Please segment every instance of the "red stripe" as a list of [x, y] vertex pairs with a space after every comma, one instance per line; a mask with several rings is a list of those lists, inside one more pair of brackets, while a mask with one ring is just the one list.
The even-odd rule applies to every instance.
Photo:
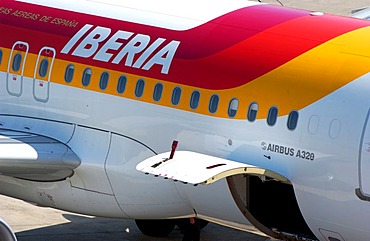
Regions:
[[[177, 54], [177, 58], [191, 59], [204, 57], [213, 54], [236, 44], [258, 33], [276, 25], [307, 14], [307, 12], [288, 9], [283, 8], [278, 11], [274, 11], [276, 7], [267, 5], [262, 7], [258, 6], [248, 7], [234, 11], [188, 31], [173, 31], [147, 26], [94, 16], [46, 7], [41, 7], [36, 5], [17, 2], [8, 3], [8, 7], [13, 9], [13, 13], [15, 10], [38, 14], [38, 20], [33, 20], [16, 17], [11, 15], [0, 15], [1, 19], [1, 23], [8, 25], [55, 35], [66, 38], [57, 49], [62, 48], [67, 41], [85, 24], [91, 24], [98, 26], [109, 27], [114, 32], [120, 30], [131, 31], [137, 33], [142, 33], [150, 35], [153, 39], [165, 36], [169, 39], [183, 40]], [[78, 22], [78, 29], [60, 25], [50, 24], [54, 18], [64, 18]], [[40, 20], [45, 16], [49, 17], [49, 23]], [[240, 23], [248, 23], [247, 27], [241, 27]], [[270, 18], [260, 18], [267, 15]], [[38, 44], [36, 42], [31, 44]]]
[[[369, 25], [368, 21], [356, 20], [328, 15], [316, 17], [310, 16], [300, 18], [278, 25], [252, 37], [224, 51], [215, 54], [206, 58], [193, 60], [180, 60], [176, 59], [173, 64], [172, 71], [177, 73], [177, 78], [182, 78], [181, 83], [209, 89], [225, 89], [239, 86], [249, 82], [261, 76], [319, 45], [331, 39], [348, 32]], [[198, 82], [194, 83], [193, 77], [192, 73], [196, 73]]]
[[[6, 0], [2, 0], [2, 7], [7, 8], [12, 10], [10, 14], [0, 14], [0, 23], [5, 24], [11, 26], [15, 26], [26, 29], [38, 31], [45, 33], [53, 34], [61, 36], [65, 36], [69, 38], [74, 35], [77, 30], [84, 25], [84, 23], [88, 18], [85, 17], [88, 15], [79, 14], [58, 9], [50, 8], [27, 3]], [[77, 28], [78, 29], [50, 23], [57, 18], [61, 18], [71, 20], [82, 21]], [[29, 18], [21, 17], [17, 17], [17, 15], [21, 16], [23, 11], [32, 14]], [[50, 17], [49, 21], [47, 22], [40, 20], [44, 17]], [[33, 21], [31, 17], [36, 17], [37, 14], [37, 19]]]
[[[195, 28], [182, 33], [177, 37], [185, 40], [180, 47], [177, 54], [177, 58], [187, 59], [202, 58], [221, 51], [245, 40], [246, 39], [277, 25], [296, 18], [308, 15], [308, 13], [304, 11], [288, 9], [289, 8], [277, 8], [271, 5], [255, 5], [257, 6], [248, 7], [234, 11]], [[262, 16], [269, 16], [267, 17], [260, 17]]]
[[[185, 31], [176, 31], [137, 24], [50, 8], [17, 2], [5, 1], [5, 7], [39, 14], [38, 20], [31, 20], [4, 14], [0, 14], [0, 31], [7, 34], [2, 36], [0, 40], [0, 46], [10, 48], [15, 41], [21, 40], [30, 43], [30, 53], [37, 53], [44, 45], [54, 47], [57, 51], [57, 57], [70, 61], [155, 78], [206, 89], [225, 89], [240, 86], [261, 76], [289, 61], [303, 53], [329, 40], [347, 32], [369, 25], [366, 21], [337, 17], [328, 15], [320, 16], [310, 16], [308, 12], [283, 8], [269, 5], [260, 5], [242, 9], [229, 13], [196, 28]], [[149, 71], [127, 67], [122, 64], [117, 65], [68, 55], [60, 54], [60, 51], [75, 33], [86, 24], [112, 28], [112, 34], [119, 30], [150, 35], [153, 42], [160, 37], [165, 38], [169, 41], [173, 40], [182, 41], [171, 66], [169, 74], [161, 74], [161, 66], [156, 65]], [[38, 21], [44, 15], [53, 18], [64, 17], [78, 22], [77, 28], [63, 26]]]

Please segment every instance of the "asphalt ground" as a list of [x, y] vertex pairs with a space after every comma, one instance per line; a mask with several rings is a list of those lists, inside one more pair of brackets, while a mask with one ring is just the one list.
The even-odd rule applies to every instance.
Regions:
[[[144, 236], [138, 229], [133, 220], [129, 220], [100, 218], [76, 214], [57, 210], [50, 208], [40, 207], [15, 199], [3, 196], [0, 196], [0, 202], [1, 216], [11, 227], [16, 234], [19, 241], [100, 241], [104, 240], [115, 241], [181, 241], [183, 235], [177, 227], [167, 238], [154, 238]], [[236, 241], [240, 240], [247, 241], [265, 241], [267, 238], [251, 226], [251, 232], [244, 232], [214, 224], [210, 224], [201, 231], [201, 241], [217, 241], [232, 240]]]
[[[25, 202], [3, 196], [0, 196], [1, 217], [9, 224], [16, 233], [18, 240], [23, 241], [95, 241], [99, 240], [120, 241], [182, 241], [182, 234], [179, 229], [175, 229], [169, 237], [160, 239], [145, 237], [137, 228], [133, 220], [124, 220], [100, 218], [81, 215], [76, 214], [43, 207], [37, 207]], [[370, 6], [370, 1], [358, 0], [278, 0], [262, 0], [262, 2], [275, 4], [290, 7], [341, 15], [350, 15], [351, 10], [360, 8]], [[209, 224], [206, 228], [202, 230], [201, 237], [201, 241], [222, 241], [226, 240], [241, 241], [264, 241], [268, 238], [251, 227], [251, 232], [244, 232], [213, 224]]]
[[274, 4], [279, 5], [283, 5], [287, 7], [316, 11], [333, 14], [349, 16], [352, 10], [370, 6], [370, 0], [349, 0], [351, 1], [345, 0], [261, 0], [261, 2]]

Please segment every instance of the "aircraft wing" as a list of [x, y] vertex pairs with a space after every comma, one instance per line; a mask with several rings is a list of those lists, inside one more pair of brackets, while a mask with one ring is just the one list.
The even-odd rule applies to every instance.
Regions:
[[0, 130], [0, 174], [19, 178], [37, 181], [53, 181], [62, 180], [74, 174], [74, 169], [80, 165], [80, 160], [72, 150], [66, 145], [56, 140], [43, 136], [21, 132], [6, 130]]
[[352, 11], [351, 17], [357, 18], [361, 19], [370, 20], [370, 7], [364, 7], [366, 8], [357, 9]]
[[145, 173], [161, 177], [195, 185], [200, 184], [208, 185], [226, 177], [238, 174], [248, 174], [260, 176], [265, 176], [276, 179], [283, 182], [289, 181], [284, 177], [276, 173], [266, 169], [246, 164], [225, 159], [202, 154], [188, 151], [177, 151], [173, 159], [169, 159], [170, 152], [157, 155], [147, 159], [137, 165], [136, 169]]

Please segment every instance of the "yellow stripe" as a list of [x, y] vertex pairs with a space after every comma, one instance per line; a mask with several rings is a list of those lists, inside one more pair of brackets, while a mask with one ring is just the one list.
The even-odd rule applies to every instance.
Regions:
[[[370, 39], [370, 27], [368, 27], [345, 34], [323, 44], [307, 52], [274, 70], [248, 84], [236, 90], [239, 95], [249, 95], [250, 98], [260, 103], [260, 111], [259, 118], [265, 118], [269, 107], [275, 104], [279, 109], [279, 115], [287, 115], [292, 109], [299, 110], [322, 98], [370, 71], [370, 60], [366, 55], [370, 55], [370, 45], [367, 40]], [[350, 44], [351, 48], [346, 46]]]

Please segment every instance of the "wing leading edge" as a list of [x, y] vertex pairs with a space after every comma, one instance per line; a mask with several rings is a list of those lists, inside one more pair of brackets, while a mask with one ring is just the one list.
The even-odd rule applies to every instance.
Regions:
[[14, 131], [4, 130], [0, 130], [0, 174], [2, 175], [37, 181], [55, 181], [62, 180], [73, 175], [75, 169], [80, 165], [81, 161], [73, 151], [66, 145], [56, 140], [44, 136]]

